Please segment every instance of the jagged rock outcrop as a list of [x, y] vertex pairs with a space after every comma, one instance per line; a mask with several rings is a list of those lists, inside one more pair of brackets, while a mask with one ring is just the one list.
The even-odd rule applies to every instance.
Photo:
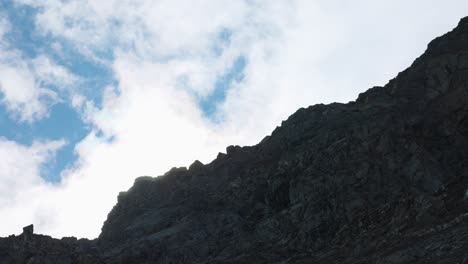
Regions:
[[68, 264], [72, 263], [95, 264], [103, 264], [105, 263], [100, 256], [98, 249], [96, 245], [96, 241], [92, 241], [85, 239], [78, 240], [73, 237], [67, 237], [60, 239], [54, 239], [48, 236], [33, 234], [33, 226], [31, 225], [24, 228], [22, 234], [18, 236], [13, 235], [6, 238], [0, 238], [0, 264], [11, 264], [15, 263], [36, 264]]
[[[468, 90], [468, 18], [464, 18], [454, 30], [430, 43], [426, 52], [409, 67], [383, 87], [375, 87], [360, 95], [356, 101], [344, 104], [317, 105], [298, 110], [255, 147], [232, 146], [210, 164], [204, 165], [197, 161], [188, 168], [174, 168], [162, 177], [139, 177], [129, 190], [119, 194], [117, 204], [109, 214], [99, 238], [95, 241], [67, 242], [48, 238], [44, 245], [55, 245], [62, 251], [83, 249], [76, 257], [88, 256], [87, 263], [379, 263], [468, 263]], [[21, 255], [21, 241], [14, 237], [0, 239], [0, 258], [15, 260]], [[39, 263], [50, 256], [41, 251], [29, 255]], [[64, 263], [86, 263], [77, 257]], [[8, 257], [2, 252], [13, 252]]]

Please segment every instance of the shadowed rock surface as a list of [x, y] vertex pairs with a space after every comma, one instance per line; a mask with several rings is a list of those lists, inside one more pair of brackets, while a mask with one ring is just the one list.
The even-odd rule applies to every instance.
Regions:
[[133, 187], [118, 195], [118, 202], [109, 214], [98, 239], [92, 241], [67, 238], [59, 240], [35, 234], [26, 240], [23, 235], [0, 239], [0, 263], [314, 263], [451, 263], [468, 264], [468, 18], [464, 18], [454, 30], [430, 43], [426, 52], [409, 67], [383, 87], [375, 87], [360, 95], [356, 101], [344, 104], [317, 105], [298, 110], [256, 146], [248, 147], [231, 146], [208, 165], [196, 162], [188, 168], [175, 168], [161, 177], [143, 177], [136, 179]]

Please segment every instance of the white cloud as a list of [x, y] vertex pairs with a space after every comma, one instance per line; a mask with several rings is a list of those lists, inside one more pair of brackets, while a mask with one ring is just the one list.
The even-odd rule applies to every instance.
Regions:
[[2, 224], [0, 228], [0, 233], [4, 235], [13, 232], [21, 232], [21, 227], [37, 221], [36, 214], [40, 214], [43, 208], [41, 207], [42, 199], [35, 199], [48, 193], [52, 187], [45, 183], [40, 176], [42, 165], [53, 158], [56, 151], [64, 145], [65, 141], [36, 142], [29, 146], [21, 145], [15, 142], [0, 138], [0, 217], [2, 220]]
[[[451, 29], [466, 12], [468, 5], [465, 1], [397, 1], [387, 2], [363, 1], [149, 1], [37, 1], [21, 0], [22, 3], [40, 7], [36, 22], [39, 31], [74, 44], [87, 56], [98, 57], [101, 51], [111, 49], [116, 58], [108, 66], [112, 68], [118, 81], [118, 86], [105, 88], [103, 107], [97, 107], [81, 96], [73, 96], [73, 106], [83, 110], [84, 118], [96, 128], [76, 148], [80, 159], [73, 168], [63, 173], [62, 185], [38, 191], [35, 197], [41, 207], [24, 204], [7, 210], [44, 209], [34, 220], [40, 222], [46, 217], [53, 223], [40, 226], [39, 231], [58, 236], [69, 235], [96, 237], [107, 214], [116, 201], [117, 193], [128, 188], [136, 176], [161, 174], [173, 166], [189, 165], [195, 158], [208, 162], [228, 144], [254, 144], [299, 107], [321, 102], [346, 101], [354, 99], [359, 93], [374, 85], [383, 85], [419, 55], [431, 39]], [[225, 74], [238, 56], [245, 56], [247, 63], [242, 81], [233, 83], [224, 102], [220, 103], [217, 113], [223, 121], [214, 123], [204, 117], [197, 103], [198, 98], [208, 96], [214, 89], [217, 78]], [[49, 70], [61, 78], [68, 79], [59, 71]], [[228, 39], [219, 39], [223, 32], [229, 35]]]
[[0, 103], [5, 104], [8, 109], [16, 114], [19, 113], [19, 118], [24, 121], [25, 120], [31, 121], [37, 117], [45, 115], [46, 109], [41, 101], [50, 94], [53, 98], [53, 94], [47, 93], [46, 91], [36, 88], [35, 78], [24, 61], [20, 57], [18, 51], [10, 48], [4, 36], [10, 31], [11, 26], [8, 20], [4, 16], [0, 20]]
[[0, 20], [0, 103], [4, 104], [13, 117], [21, 121], [32, 122], [47, 116], [50, 106], [61, 100], [56, 92], [52, 89], [48, 88], [52, 85], [61, 89], [65, 87], [71, 88], [79, 79], [72, 74], [65, 68], [57, 64], [44, 55], [40, 55], [32, 60], [26, 59], [19, 50], [12, 47], [11, 41], [6, 40], [5, 35], [9, 32], [11, 25], [5, 17]]
[[57, 86], [60, 90], [73, 88], [77, 81], [78, 81], [78, 77], [71, 73], [66, 68], [62, 66], [57, 64], [44, 55], [40, 55], [32, 60], [33, 68], [37, 79], [39, 79], [43, 84], [50, 85]]
[[2, 14], [0, 14], [0, 45], [2, 45], [4, 35], [9, 31], [10, 27], [10, 25], [7, 19], [3, 17], [2, 18]]
[[[12, 62], [11, 57], [6, 60], [0, 57], [0, 93], [2, 97], [0, 103], [5, 104], [8, 110], [22, 121], [27, 121], [31, 122], [37, 119], [44, 117], [47, 113], [48, 106], [54, 102], [57, 96], [53, 91], [42, 88], [38, 86], [37, 81], [33, 73], [30, 69], [27, 64], [17, 57], [14, 57]], [[7, 54], [8, 50], [2, 54]]]

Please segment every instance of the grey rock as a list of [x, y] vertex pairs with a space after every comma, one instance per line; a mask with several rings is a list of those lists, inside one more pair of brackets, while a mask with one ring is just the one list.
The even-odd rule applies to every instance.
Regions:
[[23, 234], [32, 235], [34, 231], [34, 225], [32, 224], [30, 225], [29, 225], [23, 228]]

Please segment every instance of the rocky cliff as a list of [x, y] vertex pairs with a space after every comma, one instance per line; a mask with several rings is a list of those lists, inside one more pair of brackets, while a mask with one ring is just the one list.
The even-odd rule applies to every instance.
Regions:
[[375, 87], [360, 95], [356, 101], [345, 104], [315, 105], [297, 111], [257, 145], [250, 147], [231, 146], [207, 166], [196, 161], [188, 168], [174, 168], [161, 177], [139, 177], [129, 191], [118, 194], [118, 202], [109, 214], [98, 239], [91, 241], [70, 238], [59, 240], [37, 235], [24, 235], [0, 239], [0, 263], [380, 263], [468, 263], [468, 18], [464, 18], [454, 30], [432, 41], [423, 55], [384, 87]]

